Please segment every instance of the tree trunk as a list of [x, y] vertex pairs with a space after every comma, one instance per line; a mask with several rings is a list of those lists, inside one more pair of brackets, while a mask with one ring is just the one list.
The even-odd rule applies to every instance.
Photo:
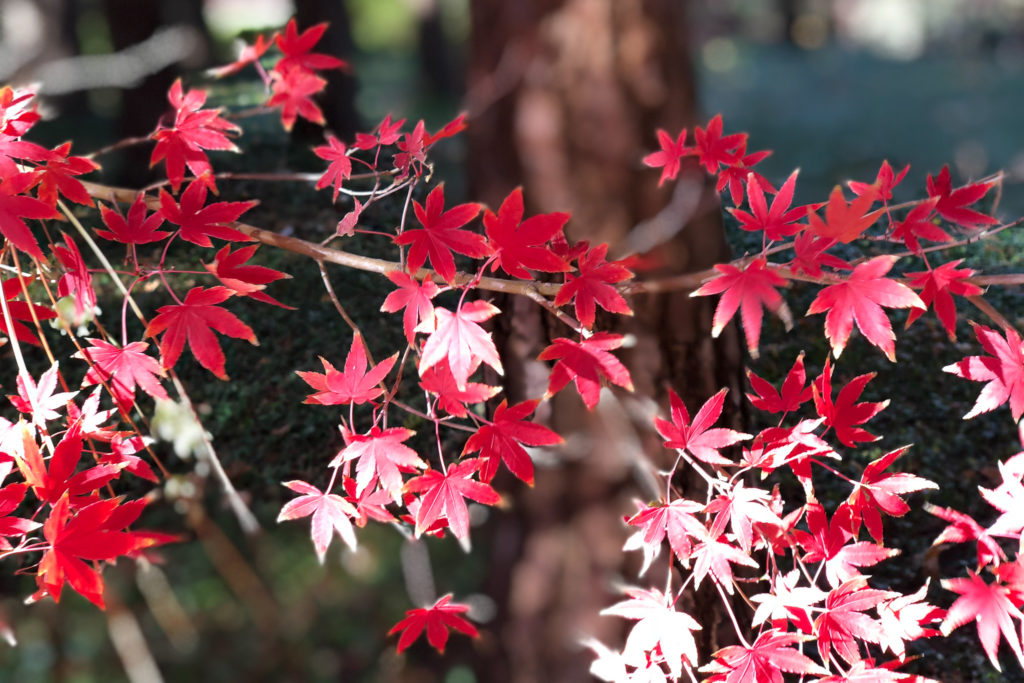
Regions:
[[[567, 228], [569, 239], [611, 244], [611, 255], [643, 254], [643, 262], [653, 264], [637, 277], [655, 278], [702, 269], [729, 259], [717, 199], [695, 166], [672, 187], [656, 188], [657, 173], [642, 166], [642, 153], [656, 149], [655, 130], [663, 127], [673, 134], [697, 121], [693, 67], [689, 61], [686, 4], [677, 0], [477, 0], [473, 3], [469, 81], [471, 195], [495, 208], [513, 187], [522, 184], [528, 213], [570, 211], [573, 217]], [[630, 335], [636, 342], [620, 354], [632, 374], [636, 394], [606, 395], [592, 414], [569, 389], [542, 406], [540, 416], [566, 437], [559, 467], [538, 471], [536, 487], [517, 496], [513, 510], [496, 521], [489, 591], [499, 604], [487, 681], [585, 681], [591, 656], [577, 645], [581, 635], [593, 635], [616, 646], [622, 643], [624, 620], [596, 615], [615, 600], [612, 582], [635, 582], [635, 568], [624, 570], [621, 547], [627, 534], [621, 519], [636, 510], [630, 499], [656, 497], [655, 491], [638, 487], [645, 457], [661, 467], [672, 464], [651, 426], [651, 417], [672, 387], [694, 408], [723, 386], [732, 388], [732, 420], [737, 420], [742, 352], [736, 333], [730, 329], [716, 342], [710, 336], [713, 302], [674, 292], [633, 297], [633, 318], [599, 319], [596, 327]], [[551, 338], [572, 333], [524, 298], [502, 301], [505, 323], [495, 334], [506, 367], [506, 391], [510, 402], [543, 395], [548, 369], [535, 359]], [[705, 624], [698, 641], [702, 659], [720, 645], [716, 601], [699, 596], [687, 609]]]

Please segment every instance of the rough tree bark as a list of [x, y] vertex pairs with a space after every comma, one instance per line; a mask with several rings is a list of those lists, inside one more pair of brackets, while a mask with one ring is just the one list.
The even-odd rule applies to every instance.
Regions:
[[[472, 31], [468, 79], [471, 195], [495, 208], [513, 187], [522, 184], [529, 212], [570, 211], [569, 239], [610, 243], [613, 256], [641, 253], [650, 267], [638, 277], [653, 278], [706, 268], [729, 257], [716, 198], [696, 167], [673, 188], [657, 188], [657, 173], [642, 168], [642, 154], [657, 148], [654, 132], [659, 126], [672, 132], [697, 123], [694, 76], [689, 54], [686, 3], [675, 0], [477, 0], [471, 3]], [[731, 388], [733, 421], [737, 419], [742, 351], [734, 330], [714, 342], [710, 336], [713, 302], [678, 292], [633, 298], [633, 318], [599, 320], [600, 327], [631, 335], [636, 343], [620, 355], [632, 373], [636, 394], [604, 398], [595, 413], [588, 413], [572, 391], [562, 392], [540, 415], [568, 439], [560, 466], [538, 472], [536, 487], [518, 494], [513, 510], [495, 521], [488, 591], [500, 605], [486, 671], [488, 681], [587, 681], [590, 656], [577, 645], [581, 634], [595, 635], [610, 643], [621, 643], [623, 621], [595, 615], [614, 600], [612, 580], [636, 576], [622, 567], [623, 515], [635, 511], [631, 497], [651, 498], [658, 494], [638, 486], [645, 456], [661, 466], [670, 464], [649, 419], [672, 386], [693, 408], [723, 386]], [[551, 338], [572, 333], [529, 301], [512, 299], [500, 303], [509, 322], [495, 331], [506, 368], [506, 392], [511, 402], [544, 394], [548, 369], [534, 359]], [[705, 625], [698, 642], [703, 657], [721, 644], [715, 600], [697, 596], [689, 608]]]

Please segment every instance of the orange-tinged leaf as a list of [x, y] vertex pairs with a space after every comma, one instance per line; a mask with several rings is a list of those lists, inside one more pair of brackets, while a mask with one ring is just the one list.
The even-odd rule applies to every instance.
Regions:
[[813, 209], [808, 215], [810, 230], [820, 236], [848, 243], [855, 239], [876, 222], [879, 216], [884, 212], [880, 209], [867, 214], [877, 195], [877, 189], [865, 192], [847, 204], [840, 186], [836, 185], [832, 191], [825, 209], [825, 217], [823, 221]]

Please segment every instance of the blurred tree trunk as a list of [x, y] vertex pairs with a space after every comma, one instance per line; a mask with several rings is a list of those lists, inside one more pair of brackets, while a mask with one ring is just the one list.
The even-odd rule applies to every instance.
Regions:
[[[657, 172], [642, 167], [642, 154], [657, 149], [655, 130], [663, 127], [673, 134], [697, 122], [694, 76], [689, 54], [686, 3], [675, 0], [477, 0], [471, 3], [472, 29], [468, 75], [471, 196], [496, 208], [509, 191], [521, 183], [529, 212], [571, 211], [568, 238], [610, 244], [615, 257], [641, 252], [652, 266], [637, 277], [650, 279], [702, 269], [729, 258], [716, 197], [696, 166], [673, 187], [657, 188]], [[622, 643], [624, 620], [597, 615], [617, 598], [611, 590], [614, 579], [635, 580], [635, 569], [622, 568], [623, 516], [636, 510], [630, 498], [658, 495], [637, 485], [643, 457], [664, 468], [670, 464], [649, 419], [671, 386], [694, 408], [723, 386], [731, 388], [731, 420], [737, 420], [742, 354], [736, 332], [729, 330], [716, 342], [710, 336], [713, 300], [690, 299], [686, 291], [633, 297], [634, 317], [598, 320], [598, 327], [634, 336], [636, 344], [619, 354], [630, 369], [637, 393], [603, 396], [599, 408], [589, 414], [570, 388], [542, 407], [540, 416], [567, 438], [562, 466], [539, 471], [534, 489], [520, 489], [512, 510], [496, 519], [488, 591], [498, 602], [498, 617], [492, 624], [496, 642], [482, 643], [488, 681], [585, 681], [591, 656], [577, 645], [581, 635], [594, 635], [616, 648]], [[548, 369], [534, 359], [552, 338], [572, 333], [523, 297], [502, 301], [504, 326], [494, 331], [506, 368], [506, 389], [510, 402], [543, 395]], [[702, 658], [722, 644], [715, 598], [696, 597], [686, 608], [705, 624], [698, 641]], [[696, 485], [681, 481], [696, 496]]]

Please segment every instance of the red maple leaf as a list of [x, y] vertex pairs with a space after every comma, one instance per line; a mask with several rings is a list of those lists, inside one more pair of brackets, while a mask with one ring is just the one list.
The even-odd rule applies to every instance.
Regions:
[[753, 260], [742, 269], [730, 264], [718, 264], [714, 267], [720, 274], [691, 293], [690, 297], [721, 294], [713, 319], [712, 337], [717, 338], [739, 308], [749, 353], [755, 359], [759, 356], [758, 348], [763, 318], [763, 309], [767, 308], [779, 314], [790, 328], [792, 324], [791, 316], [783, 298], [774, 288], [786, 285], [786, 280], [773, 269], [768, 267], [764, 256]]
[[[612, 615], [636, 621], [631, 630], [622, 653], [624, 659], [629, 662], [646, 662], [653, 658], [649, 653], [660, 652], [673, 677], [678, 680], [682, 676], [684, 664], [695, 665], [698, 660], [697, 646], [692, 631], [702, 629], [701, 625], [688, 614], [675, 608], [673, 597], [653, 588], [648, 590], [626, 586], [623, 590], [629, 598], [601, 611], [601, 615]], [[660, 665], [655, 667], [649, 680], [656, 681], [658, 675], [665, 677]]]
[[816, 409], [820, 417], [824, 418], [825, 424], [833, 428], [839, 441], [850, 448], [855, 447], [857, 442], [875, 441], [879, 438], [856, 426], [865, 423], [887, 407], [890, 401], [856, 403], [867, 384], [875, 377], [875, 373], [869, 373], [858, 376], [853, 379], [841, 389], [835, 401], [832, 400], [832, 366], [827, 358], [821, 375], [813, 381], [812, 390]]
[[509, 471], [529, 485], [533, 485], [533, 466], [531, 458], [522, 446], [548, 446], [563, 443], [563, 438], [545, 426], [525, 420], [536, 408], [540, 400], [530, 400], [508, 407], [507, 401], [503, 401], [495, 410], [492, 423], [483, 425], [467, 441], [463, 450], [463, 454], [479, 451], [482, 463], [480, 467], [480, 480], [488, 484], [495, 476], [499, 462], [504, 462]]
[[733, 583], [734, 579], [732, 563], [755, 568], [759, 565], [748, 554], [729, 542], [708, 536], [694, 548], [692, 555], [695, 560], [693, 571], [695, 588], [699, 588], [704, 578], [710, 574], [712, 581], [723, 588], [731, 595], [734, 591]]
[[782, 632], [773, 629], [761, 633], [750, 646], [728, 646], [712, 654], [714, 661], [700, 669], [715, 675], [705, 680], [709, 683], [784, 683], [783, 673], [827, 675], [828, 671], [792, 646], [805, 642], [808, 638], [799, 634]]
[[759, 163], [772, 154], [772, 151], [764, 150], [747, 154], [746, 149], [746, 142], [744, 142], [732, 154], [725, 168], [720, 169], [716, 186], [716, 191], [721, 192], [728, 186], [732, 203], [739, 207], [743, 200], [744, 186], [751, 174], [757, 179], [763, 189], [774, 192], [774, 187], [761, 174], [751, 170], [753, 166]]
[[255, 42], [253, 45], [244, 44], [240, 51], [238, 56], [234, 62], [220, 67], [212, 68], [207, 70], [206, 74], [216, 78], [222, 78], [236, 73], [240, 71], [249, 64], [258, 62], [266, 52], [272, 43], [272, 40], [267, 40], [263, 34], [257, 34]]
[[992, 225], [997, 223], [996, 219], [983, 213], [966, 208], [982, 199], [995, 182], [970, 184], [953, 190], [949, 167], [945, 165], [939, 175], [934, 178], [929, 174], [926, 180], [926, 184], [929, 197], [934, 197], [938, 198], [935, 208], [939, 215], [952, 222], [969, 229], [975, 229], [983, 225]]
[[328, 168], [317, 182], [316, 189], [322, 189], [329, 186], [334, 186], [333, 201], [336, 201], [343, 182], [351, 175], [352, 165], [345, 144], [330, 134], [327, 139], [328, 145], [315, 147], [313, 151], [318, 157], [330, 162]]
[[605, 261], [608, 245], [602, 243], [577, 259], [578, 275], [567, 274], [565, 283], [560, 287], [555, 299], [555, 306], [562, 306], [575, 299], [575, 314], [580, 323], [588, 329], [593, 327], [597, 305], [610, 312], [626, 315], [633, 315], [630, 307], [612, 284], [632, 278], [634, 274], [619, 261]]
[[387, 114], [376, 128], [376, 134], [360, 133], [356, 133], [356, 140], [353, 146], [358, 149], [365, 151], [373, 149], [379, 145], [384, 146], [390, 145], [397, 141], [401, 135], [401, 129], [406, 120], [402, 119], [392, 122], [390, 114]]
[[810, 531], [794, 530], [795, 539], [806, 552], [802, 561], [806, 563], [824, 562], [826, 579], [833, 588], [861, 575], [857, 568], [871, 566], [900, 553], [897, 549], [885, 548], [879, 544], [865, 541], [851, 543], [856, 537], [851, 528], [851, 511], [847, 505], [840, 505], [829, 522], [822, 506], [816, 501], [807, 504], [805, 516]]
[[122, 504], [121, 499], [103, 499], [84, 507], [73, 514], [67, 497], [62, 497], [53, 507], [44, 525], [44, 535], [50, 546], [41, 559], [37, 573], [38, 595], [48, 594], [58, 603], [65, 583], [98, 607], [104, 608], [103, 592], [104, 588], [99, 572], [86, 562], [106, 561], [160, 544], [177, 540], [174, 536], [142, 531], [124, 531], [126, 527], [135, 522], [145, 506], [145, 500], [135, 500]]
[[671, 389], [669, 393], [671, 409], [671, 422], [656, 417], [654, 423], [658, 432], [665, 440], [665, 447], [686, 450], [703, 462], [720, 465], [731, 465], [735, 463], [720, 455], [719, 449], [728, 447], [752, 436], [725, 428], [711, 428], [721, 415], [727, 389], [722, 389], [706, 401], [698, 411], [691, 422], [689, 414], [681, 398]]
[[825, 209], [825, 220], [820, 219], [813, 208], [808, 214], [809, 230], [820, 236], [848, 243], [855, 239], [876, 222], [883, 212], [882, 208], [868, 214], [867, 211], [877, 198], [877, 191], [866, 191], [848, 204], [844, 197], [840, 186], [836, 185], [832, 191]]
[[623, 342], [623, 336], [605, 332], [599, 332], [578, 342], [565, 338], [556, 339], [538, 355], [539, 360], [557, 360], [549, 378], [549, 385], [545, 396], [551, 396], [565, 387], [572, 380], [585, 405], [591, 410], [598, 404], [600, 392], [600, 377], [603, 376], [613, 383], [629, 391], [633, 391], [633, 385], [627, 368], [608, 351], [621, 347]]
[[[28, 487], [27, 483], [12, 483], [0, 488], [0, 538], [0, 550], [11, 550], [11, 545], [6, 539], [12, 537], [19, 537], [31, 532], [40, 527], [41, 524], [26, 518], [16, 517], [11, 514], [21, 505]], [[10, 462], [4, 467], [7, 471], [10, 467]], [[1, 469], [0, 474], [5, 472]]]
[[848, 186], [855, 195], [860, 196], [874, 192], [876, 198], [884, 203], [888, 203], [892, 198], [892, 191], [905, 177], [910, 168], [909, 164], [896, 175], [888, 161], [884, 160], [881, 165], [874, 183], [870, 184], [856, 181], [848, 181]]
[[72, 297], [74, 302], [75, 320], [83, 320], [95, 311], [97, 303], [97, 296], [93, 285], [91, 273], [76, 244], [66, 235], [62, 235], [64, 242], [64, 246], [53, 244], [51, 250], [64, 268], [65, 272], [58, 282], [57, 293], [59, 297]]
[[754, 540], [755, 524], [779, 528], [783, 527], [783, 521], [769, 508], [771, 495], [768, 491], [754, 487], [745, 487], [742, 481], [737, 481], [733, 488], [716, 496], [705, 508], [706, 513], [716, 515], [708, 534], [714, 538], [720, 536], [728, 522], [736, 540], [745, 552], [750, 553]]
[[23, 432], [22, 454], [17, 463], [23, 476], [39, 500], [53, 505], [63, 497], [70, 498], [72, 507], [78, 507], [86, 498], [118, 476], [123, 468], [119, 465], [97, 465], [77, 473], [75, 471], [82, 455], [83, 441], [79, 424], [75, 422], [67, 431], [61, 441], [54, 447], [52, 456], [48, 461], [44, 461], [37, 444], [26, 427]]
[[679, 498], [670, 503], [646, 506], [625, 521], [628, 525], [641, 527], [644, 533], [643, 542], [650, 546], [658, 545], [667, 537], [672, 550], [681, 562], [686, 563], [692, 551], [691, 537], [698, 539], [706, 538], [708, 534], [706, 526], [693, 515], [704, 510], [705, 506], [695, 501]]
[[397, 652], [401, 652], [407, 648], [426, 630], [429, 644], [443, 654], [449, 634], [448, 629], [454, 629], [473, 638], [478, 635], [477, 629], [468, 621], [460, 615], [470, 611], [468, 606], [451, 602], [453, 596], [449, 594], [442, 597], [430, 607], [408, 610], [405, 617], [388, 632], [389, 636], [402, 630], [397, 646]]
[[944, 371], [972, 381], [986, 382], [973, 407], [963, 418], [968, 419], [993, 410], [1007, 402], [1015, 421], [1019, 421], [1024, 413], [1024, 351], [1020, 335], [1013, 329], [1005, 328], [1005, 338], [997, 331], [984, 326], [972, 323], [975, 334], [988, 356], [970, 356], [943, 368]]
[[988, 583], [980, 576], [968, 569], [968, 578], [951, 578], [942, 581], [943, 587], [961, 595], [949, 609], [940, 631], [947, 637], [954, 630], [972, 620], [976, 620], [979, 639], [993, 666], [1000, 671], [998, 652], [1001, 633], [1023, 667], [1024, 655], [1018, 626], [1014, 624], [1013, 618], [1024, 622], [1024, 616], [1015, 604], [1010, 587], [997, 582]]
[[175, 193], [182, 184], [186, 167], [204, 184], [215, 190], [211, 164], [203, 149], [216, 150], [239, 151], [226, 135], [240, 133], [238, 127], [221, 117], [221, 109], [203, 109], [206, 99], [206, 91], [195, 89], [184, 93], [180, 78], [168, 90], [168, 99], [175, 112], [174, 123], [169, 127], [159, 126], [149, 137], [157, 141], [150, 160], [151, 167], [164, 160], [168, 179]]
[[312, 98], [326, 87], [328, 82], [301, 66], [292, 66], [285, 71], [277, 69], [271, 72], [271, 85], [272, 93], [267, 102], [267, 107], [280, 107], [283, 128], [290, 132], [296, 120], [300, 116], [318, 125], [325, 125], [326, 121], [321, 110]]
[[818, 649], [823, 661], [828, 661], [832, 649], [850, 664], [861, 659], [857, 640], [878, 644], [881, 637], [880, 623], [863, 612], [874, 607], [883, 601], [898, 597], [898, 593], [868, 588], [865, 578], [859, 577], [850, 580], [831, 591], [826, 599], [824, 611], [814, 622], [814, 627], [818, 637]]
[[746, 144], [748, 134], [740, 133], [722, 136], [723, 124], [722, 118], [720, 114], [712, 118], [705, 129], [699, 126], [695, 128], [694, 134], [696, 143], [695, 151], [708, 173], [715, 174], [718, 170], [719, 164], [729, 166], [732, 159], [731, 153], [737, 148]]
[[[14, 337], [19, 341], [39, 346], [40, 342], [34, 331], [20, 321], [48, 320], [56, 318], [56, 313], [49, 308], [31, 303], [12, 300], [23, 292], [22, 282], [16, 277], [12, 277], [2, 282], [0, 295], [4, 296], [7, 300], [8, 310], [12, 319]], [[2, 316], [0, 316], [0, 331], [10, 337], [12, 333]], [[26, 285], [33, 280], [29, 278], [24, 281]]]
[[337, 533], [351, 550], [355, 551], [357, 543], [350, 517], [355, 517], [359, 514], [350, 503], [339, 495], [323, 492], [306, 482], [299, 480], [286, 481], [283, 486], [303, 495], [284, 504], [278, 516], [277, 522], [311, 516], [311, 536], [320, 564], [324, 563], [326, 553], [334, 534]]
[[921, 254], [920, 238], [935, 242], [949, 242], [952, 238], [933, 221], [935, 207], [937, 199], [933, 198], [922, 202], [913, 207], [902, 220], [893, 227], [892, 239], [902, 241], [914, 253]]
[[224, 286], [205, 289], [197, 286], [188, 292], [183, 303], [161, 307], [146, 329], [143, 336], [149, 337], [163, 333], [159, 343], [164, 369], [170, 369], [175, 365], [187, 341], [192, 353], [201, 365], [221, 379], [228, 379], [225, 369], [225, 357], [213, 330], [228, 336], [248, 341], [254, 345], [259, 345], [253, 331], [233, 314], [217, 305], [227, 300], [232, 292]]
[[483, 221], [489, 244], [493, 250], [492, 273], [499, 267], [511, 276], [523, 279], [534, 279], [527, 269], [549, 272], [563, 272], [571, 269], [567, 262], [544, 246], [563, 230], [565, 224], [570, 218], [569, 214], [560, 212], [536, 215], [523, 221], [524, 206], [521, 186], [507, 196], [496, 214], [488, 210], [484, 213]]
[[845, 347], [855, 322], [868, 341], [883, 351], [890, 361], [895, 362], [895, 337], [890, 323], [882, 308], [927, 308], [915, 292], [903, 284], [884, 277], [899, 257], [890, 255], [881, 255], [873, 258], [857, 266], [844, 282], [826, 287], [820, 291], [808, 310], [809, 315], [828, 311], [825, 321], [825, 333], [830, 342], [835, 357], [839, 358]]
[[431, 300], [438, 294], [440, 290], [436, 283], [429, 279], [419, 281], [403, 271], [389, 271], [386, 276], [400, 289], [390, 292], [381, 306], [381, 311], [393, 313], [403, 309], [403, 327], [408, 343], [413, 344], [415, 333], [415, 328], [423, 321], [433, 320], [434, 307]]
[[734, 208], [727, 209], [739, 222], [739, 227], [744, 230], [754, 232], [764, 232], [766, 240], [773, 241], [795, 234], [805, 227], [795, 222], [807, 216], [807, 207], [790, 208], [792, 202], [798, 171], [794, 171], [778, 191], [769, 210], [764, 194], [764, 189], [756, 174], [751, 172], [747, 179], [747, 195], [750, 212]]
[[796, 236], [793, 241], [794, 258], [788, 266], [796, 273], [802, 273], [815, 277], [823, 277], [822, 265], [835, 269], [850, 269], [849, 263], [827, 252], [831, 248], [837, 244], [835, 239], [820, 236], [806, 230]]
[[868, 464], [846, 503], [851, 513], [851, 530], [854, 534], [858, 533], [862, 519], [870, 534], [880, 544], [884, 536], [880, 511], [892, 517], [901, 517], [911, 510], [901, 496], [926, 489], [937, 489], [938, 485], [927, 479], [908, 473], [883, 473], [887, 468], [909, 449], [909, 445], [890, 452]]
[[165, 400], [169, 398], [158, 377], [165, 374], [157, 360], [144, 352], [149, 345], [145, 342], [132, 342], [122, 347], [118, 347], [101, 339], [87, 339], [92, 348], [84, 348], [75, 357], [87, 359], [92, 364], [81, 385], [85, 386], [106, 382], [111, 390], [114, 398], [122, 409], [129, 410], [134, 403], [136, 385], [152, 397]]
[[647, 155], [643, 159], [643, 163], [649, 167], [655, 168], [662, 167], [662, 172], [659, 181], [659, 187], [667, 180], [674, 180], [679, 173], [681, 159], [692, 153], [692, 149], [686, 147], [685, 143], [687, 135], [687, 131], [684, 127], [675, 140], [667, 131], [660, 129], [656, 132], [661, 150]]
[[749, 369], [745, 372], [752, 388], [756, 395], [748, 393], [747, 397], [758, 410], [773, 413], [781, 412], [786, 413], [797, 410], [804, 402], [812, 399], [812, 388], [806, 385], [806, 373], [804, 365], [804, 353], [801, 352], [786, 376], [780, 392], [775, 390], [774, 386]]
[[100, 169], [99, 165], [90, 159], [78, 156], [69, 156], [71, 143], [66, 142], [53, 150], [51, 156], [40, 169], [40, 180], [37, 189], [37, 197], [51, 206], [55, 206], [58, 199], [58, 194], [76, 203], [88, 206], [94, 206], [93, 200], [79, 180], [74, 177]]
[[181, 238], [203, 247], [212, 247], [211, 237], [231, 241], [249, 241], [249, 237], [229, 225], [259, 202], [255, 200], [240, 202], [216, 202], [205, 206], [207, 195], [207, 185], [199, 179], [190, 183], [181, 195], [180, 204], [174, 201], [173, 197], [164, 190], [160, 191], [160, 213], [167, 222], [178, 225]]
[[299, 33], [296, 20], [292, 17], [286, 26], [283, 34], [279, 33], [274, 35], [274, 40], [283, 55], [274, 68], [278, 70], [287, 70], [297, 67], [310, 71], [318, 70], [341, 69], [346, 67], [346, 62], [330, 55], [310, 52], [322, 37], [328, 26], [327, 22], [317, 24]]
[[415, 534], [417, 538], [444, 514], [448, 526], [456, 537], [461, 540], [467, 539], [469, 532], [469, 513], [464, 499], [468, 498], [484, 505], [494, 505], [500, 502], [500, 496], [491, 486], [471, 478], [481, 465], [480, 459], [470, 459], [448, 466], [447, 471], [428, 470], [422, 475], [414, 478], [406, 483], [405, 490], [412, 493], [420, 493], [419, 505], [415, 518]]
[[225, 245], [217, 252], [213, 264], [202, 264], [212, 274], [224, 285], [240, 296], [246, 296], [258, 301], [291, 310], [296, 309], [281, 303], [263, 291], [268, 283], [292, 277], [287, 274], [264, 266], [246, 265], [247, 261], [255, 255], [259, 245], [244, 246], [232, 252], [229, 245]]
[[338, 467], [345, 463], [358, 459], [356, 467], [356, 495], [360, 495], [378, 481], [396, 503], [400, 500], [403, 486], [401, 470], [410, 471], [426, 468], [427, 464], [418, 457], [415, 451], [402, 443], [415, 434], [412, 430], [401, 428], [381, 429], [375, 425], [367, 435], [353, 434], [342, 428], [342, 433], [347, 445], [332, 461], [329, 466]]
[[936, 506], [926, 503], [924, 507], [925, 511], [946, 521], [948, 525], [933, 542], [932, 547], [946, 543], [958, 543], [977, 542], [977, 548], [978, 568], [991, 564], [998, 564], [1006, 559], [1005, 554], [995, 538], [973, 518], [954, 509]]
[[107, 240], [116, 241], [126, 244], [143, 244], [159, 241], [165, 238], [170, 234], [159, 230], [165, 220], [160, 211], [155, 212], [147, 217], [147, 206], [144, 195], [140, 193], [136, 197], [128, 211], [127, 220], [115, 211], [105, 206], [100, 206], [101, 218], [110, 231], [96, 230], [97, 235]]
[[501, 387], [472, 382], [467, 382], [463, 389], [459, 389], [449, 366], [447, 357], [425, 371], [421, 376], [420, 386], [426, 391], [437, 396], [436, 407], [455, 417], [465, 418], [468, 414], [466, 404], [476, 404], [484, 402], [491, 398], [501, 391]]
[[397, 352], [367, 371], [367, 359], [364, 343], [361, 336], [356, 333], [347, 355], [343, 371], [339, 372], [331, 363], [320, 357], [325, 373], [296, 371], [298, 375], [317, 392], [307, 397], [305, 403], [325, 405], [351, 404], [358, 405], [372, 401], [383, 393], [381, 382], [391, 370], [398, 357]]
[[59, 371], [59, 361], [55, 361], [51, 368], [41, 374], [38, 385], [30, 375], [23, 373], [19, 374], [16, 381], [18, 396], [8, 396], [9, 400], [20, 412], [32, 416], [33, 423], [41, 425], [46, 421], [58, 419], [60, 415], [58, 411], [63, 410], [70, 399], [74, 397], [78, 392], [55, 392], [57, 387]]
[[432, 266], [445, 281], [452, 282], [456, 273], [452, 251], [475, 258], [490, 256], [491, 250], [483, 236], [459, 229], [477, 217], [481, 207], [475, 203], [464, 203], [444, 211], [444, 186], [442, 182], [429, 194], [423, 206], [413, 201], [414, 212], [423, 229], [406, 230], [394, 238], [397, 245], [410, 245], [408, 260], [409, 270], [414, 274], [429, 259]]
[[[979, 286], [965, 281], [977, 273], [971, 269], [958, 269], [957, 266], [962, 263], [961, 259], [940, 265], [927, 271], [906, 273], [911, 287], [920, 290], [920, 297], [923, 303], [931, 306], [951, 339], [955, 342], [956, 310], [952, 294], [965, 297], [981, 295], [983, 291]], [[909, 313], [906, 324], [908, 328], [924, 312], [920, 309], [912, 308]]]
[[447, 359], [458, 389], [465, 390], [468, 378], [483, 361], [500, 375], [504, 374], [502, 365], [490, 333], [483, 330], [478, 323], [484, 322], [501, 311], [483, 299], [462, 303], [454, 313], [445, 309], [436, 309], [436, 329], [431, 321], [426, 321], [416, 330], [430, 333], [423, 347], [418, 368], [420, 374], [443, 359]]
[[45, 259], [32, 232], [25, 222], [25, 219], [51, 219], [59, 216], [52, 206], [34, 197], [26, 196], [22, 194], [35, 185], [40, 177], [34, 173], [13, 173], [0, 176], [0, 233], [16, 248], [42, 261]]

